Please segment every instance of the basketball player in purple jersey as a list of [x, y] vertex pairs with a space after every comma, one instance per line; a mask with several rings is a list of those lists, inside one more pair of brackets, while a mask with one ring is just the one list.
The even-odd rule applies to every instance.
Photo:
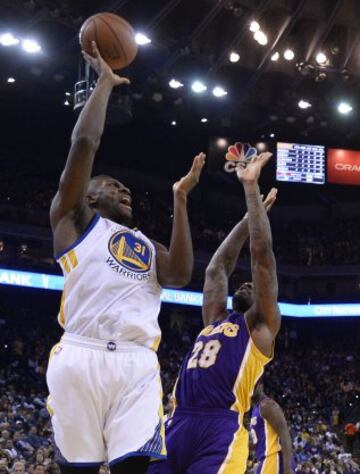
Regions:
[[273, 400], [265, 395], [262, 382], [259, 382], [256, 387], [252, 399], [253, 408], [251, 416], [251, 430], [250, 430], [252, 441], [256, 450], [256, 459], [259, 463], [255, 474], [293, 474], [295, 471], [295, 463], [292, 457], [292, 446], [290, 434], [284, 414], [280, 406]]
[[[248, 212], [247, 216], [234, 228], [215, 253], [207, 269], [204, 287], [203, 318], [205, 327], [196, 340], [192, 349], [183, 362], [174, 391], [176, 404], [174, 414], [167, 424], [166, 437], [168, 460], [151, 466], [148, 472], [166, 474], [240, 474], [245, 472], [248, 455], [248, 434], [243, 424], [243, 416], [250, 409], [253, 390], [264, 371], [264, 367], [272, 358], [274, 341], [280, 326], [280, 314], [277, 303], [278, 288], [270, 225], [266, 212], [275, 202], [277, 190], [272, 190], [263, 204], [258, 185], [261, 170], [272, 155], [265, 153], [256, 157], [244, 168], [238, 168], [237, 174], [244, 187]], [[233, 311], [230, 315], [227, 310], [228, 280], [234, 269], [241, 249], [250, 234], [252, 283], [245, 283], [236, 292], [233, 298]]]

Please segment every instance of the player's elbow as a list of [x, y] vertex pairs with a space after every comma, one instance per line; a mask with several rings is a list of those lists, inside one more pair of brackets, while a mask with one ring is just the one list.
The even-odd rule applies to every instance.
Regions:
[[255, 257], [260, 260], [270, 260], [274, 259], [274, 255], [271, 241], [267, 242], [268, 241], [260, 241], [258, 242], [252, 242], [250, 246], [250, 252], [252, 257]]
[[90, 135], [83, 134], [79, 135], [73, 135], [71, 141], [72, 145], [72, 149], [73, 148], [80, 151], [95, 152], [98, 148], [100, 144], [100, 138], [93, 137]]
[[223, 265], [213, 264], [215, 263], [210, 263], [207, 267], [205, 273], [205, 277], [208, 278], [215, 278], [223, 269]]

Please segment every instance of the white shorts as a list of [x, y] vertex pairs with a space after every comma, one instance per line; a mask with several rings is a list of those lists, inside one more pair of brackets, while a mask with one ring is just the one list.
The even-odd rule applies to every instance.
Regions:
[[105, 462], [116, 463], [130, 456], [149, 456], [153, 458], [162, 459], [166, 457], [163, 421], [162, 392], [157, 355], [150, 349], [130, 343], [101, 341], [65, 333], [61, 341], [51, 351], [47, 375], [47, 381], [49, 389], [48, 409], [51, 415], [56, 446], [60, 452], [60, 462], [78, 465], [97, 465]]

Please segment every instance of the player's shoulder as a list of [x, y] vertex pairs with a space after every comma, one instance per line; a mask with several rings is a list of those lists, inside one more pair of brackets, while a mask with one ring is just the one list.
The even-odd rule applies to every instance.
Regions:
[[259, 408], [260, 412], [262, 415], [268, 413], [268, 412], [281, 409], [279, 404], [274, 400], [270, 398], [265, 398], [259, 402]]

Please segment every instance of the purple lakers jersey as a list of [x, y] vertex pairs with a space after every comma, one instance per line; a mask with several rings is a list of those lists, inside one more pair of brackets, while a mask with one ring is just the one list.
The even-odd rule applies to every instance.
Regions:
[[256, 459], [259, 461], [263, 460], [264, 458], [281, 451], [281, 447], [278, 435], [269, 423], [261, 416], [260, 409], [261, 402], [253, 408], [251, 416], [251, 428], [250, 432], [252, 440], [256, 450]]
[[202, 330], [182, 364], [177, 382], [174, 389], [175, 406], [181, 408], [225, 408], [243, 414], [250, 409], [250, 401], [255, 385], [263, 373], [264, 367], [271, 359], [262, 354], [256, 347], [251, 339], [243, 314], [232, 313], [225, 320], [213, 323]]

